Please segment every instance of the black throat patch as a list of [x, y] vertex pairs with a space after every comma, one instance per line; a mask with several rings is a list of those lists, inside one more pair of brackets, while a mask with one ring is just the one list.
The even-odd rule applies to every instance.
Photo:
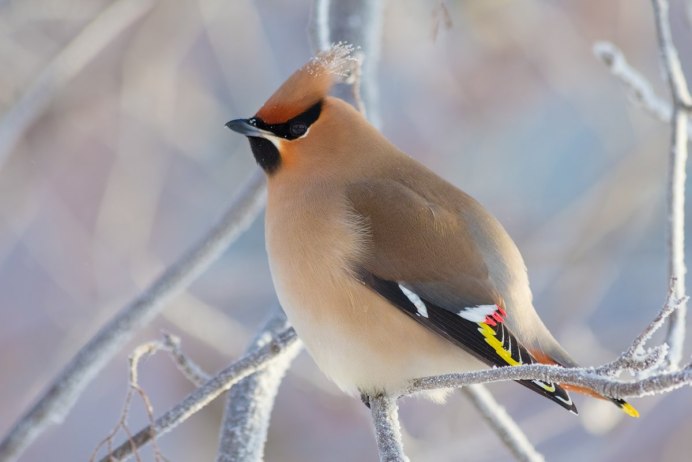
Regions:
[[255, 137], [248, 137], [253, 154], [257, 163], [268, 175], [274, 173], [279, 167], [281, 162], [281, 158], [278, 150], [274, 144], [268, 139]]

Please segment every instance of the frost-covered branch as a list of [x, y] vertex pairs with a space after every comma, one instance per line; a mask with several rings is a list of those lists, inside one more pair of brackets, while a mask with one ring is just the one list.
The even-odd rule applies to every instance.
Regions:
[[265, 195], [265, 181], [261, 172], [256, 172], [238, 194], [235, 200], [221, 219], [198, 243], [173, 265], [166, 270], [152, 285], [104, 326], [75, 356], [34, 405], [13, 427], [0, 445], [0, 460], [12, 461], [51, 423], [60, 423], [72, 407], [81, 392], [112, 357], [137, 331], [147, 324], [163, 309], [165, 302], [182, 291], [193, 281], [252, 223], [263, 207]]
[[518, 461], [523, 462], [543, 462], [544, 458], [532, 445], [522, 430], [512, 419], [502, 406], [495, 400], [490, 392], [482, 385], [470, 385], [462, 388], [462, 391], [480, 413], [493, 430]]
[[625, 398], [649, 396], [669, 392], [685, 386], [692, 386], [692, 367], [688, 366], [684, 369], [662, 373], [640, 379], [628, 381], [617, 380], [611, 377], [596, 373], [594, 368], [564, 368], [559, 366], [540, 364], [518, 366], [510, 366], [458, 374], [450, 374], [413, 380], [411, 387], [407, 390], [407, 394], [430, 390], [461, 387], [467, 385], [522, 380], [538, 380], [556, 383], [576, 385], [588, 388], [600, 394], [617, 398]]
[[[600, 41], [594, 44], [593, 49], [594, 54], [602, 63], [606, 65], [612, 74], [621, 81], [626, 88], [630, 97], [644, 109], [654, 117], [666, 123], [670, 123], [672, 118], [673, 108], [669, 102], [656, 94], [650, 82], [638, 71], [631, 66], [626, 59], [622, 51], [615, 45], [606, 41]], [[688, 131], [692, 131], [692, 125], [688, 125]]]
[[383, 395], [373, 396], [368, 398], [375, 427], [376, 438], [379, 450], [379, 457], [381, 462], [406, 462], [409, 460], [405, 455], [403, 447], [398, 414], [398, 406], [396, 402], [396, 398]]
[[[269, 365], [247, 377], [230, 389], [227, 399], [222, 424], [217, 462], [262, 462], [270, 416], [279, 386], [292, 361], [300, 350], [299, 341], [284, 345], [287, 350]], [[288, 322], [282, 310], [277, 308], [271, 318], [250, 345], [248, 352], [259, 349], [289, 328]]]
[[675, 282], [671, 281], [669, 292], [664, 306], [655, 318], [632, 343], [628, 349], [618, 358], [612, 362], [596, 369], [596, 372], [608, 375], [616, 375], [625, 370], [636, 372], [649, 371], [653, 372], [661, 367], [668, 353], [669, 348], [667, 344], [658, 345], [647, 350], [644, 348], [646, 343], [650, 340], [653, 334], [662, 327], [666, 320], [687, 301], [687, 297], [680, 299], [675, 299], [674, 289]]
[[[671, 135], [668, 200], [669, 214], [668, 240], [669, 246], [669, 275], [673, 282], [673, 294], [676, 299], [685, 300], [685, 283], [686, 267], [684, 257], [684, 218], [685, 190], [688, 136], [689, 112], [692, 108], [692, 102], [680, 61], [672, 37], [669, 16], [668, 0], [652, 0], [659, 47], [673, 101], [673, 109], [671, 121]], [[670, 350], [668, 356], [669, 365], [674, 368], [678, 366], [682, 358], [685, 335], [686, 303], [683, 302], [677, 310], [671, 314], [667, 340]]]
[[165, 332], [163, 334], [164, 338], [162, 342], [162, 349], [163, 349], [169, 352], [178, 370], [192, 383], [197, 386], [200, 386], [211, 378], [202, 368], [185, 355], [180, 347], [180, 338]]
[[166, 433], [193, 415], [241, 380], [259, 370], [288, 355], [295, 354], [293, 350], [298, 348], [299, 343], [294, 329], [287, 327], [263, 346], [247, 354], [223, 370], [187, 396], [177, 405], [158, 418], [153, 424], [139, 431], [109, 454], [102, 458], [100, 462], [110, 462], [124, 460], [132, 456], [134, 451], [148, 443], [154, 438]]

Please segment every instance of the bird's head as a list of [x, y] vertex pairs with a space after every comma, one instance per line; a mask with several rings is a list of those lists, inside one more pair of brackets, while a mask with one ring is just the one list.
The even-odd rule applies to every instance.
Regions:
[[368, 125], [364, 118], [353, 108], [342, 100], [327, 96], [332, 85], [347, 78], [354, 71], [357, 61], [352, 55], [352, 46], [337, 44], [313, 58], [288, 78], [252, 118], [236, 119], [226, 123], [227, 127], [248, 137], [256, 161], [270, 177], [282, 170], [290, 169], [292, 165], [303, 165], [314, 162], [318, 156], [323, 159], [338, 146], [342, 146], [349, 136], [348, 131], [355, 124]]

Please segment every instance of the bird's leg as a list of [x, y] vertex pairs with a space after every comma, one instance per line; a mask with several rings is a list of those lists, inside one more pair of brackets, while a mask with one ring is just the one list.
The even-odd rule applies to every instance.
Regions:
[[361, 400], [365, 406], [369, 409], [370, 409], [370, 395], [367, 394], [363, 392], [361, 392], [360, 397]]

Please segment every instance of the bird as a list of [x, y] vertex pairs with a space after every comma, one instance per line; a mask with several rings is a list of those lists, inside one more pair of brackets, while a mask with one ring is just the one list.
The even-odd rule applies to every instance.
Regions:
[[[248, 138], [252, 154], [267, 176], [267, 203], [265, 215], [265, 241], [274, 288], [286, 315], [319, 368], [344, 391], [364, 400], [381, 395], [398, 396], [405, 392], [413, 379], [485, 368], [539, 363], [573, 367], [578, 365], [548, 330], [533, 306], [526, 266], [519, 250], [501, 223], [477, 201], [393, 145], [352, 105], [329, 94], [333, 84], [347, 79], [356, 62], [351, 45], [341, 43], [317, 54], [295, 72], [269, 97], [253, 117], [230, 120], [226, 126]], [[522, 380], [518, 382], [577, 415], [577, 409], [567, 390], [584, 393], [613, 402], [628, 415], [638, 417], [635, 407], [620, 398], [602, 396], [585, 388], [536, 380]], [[431, 399], [444, 399], [444, 393], [431, 394]]]

